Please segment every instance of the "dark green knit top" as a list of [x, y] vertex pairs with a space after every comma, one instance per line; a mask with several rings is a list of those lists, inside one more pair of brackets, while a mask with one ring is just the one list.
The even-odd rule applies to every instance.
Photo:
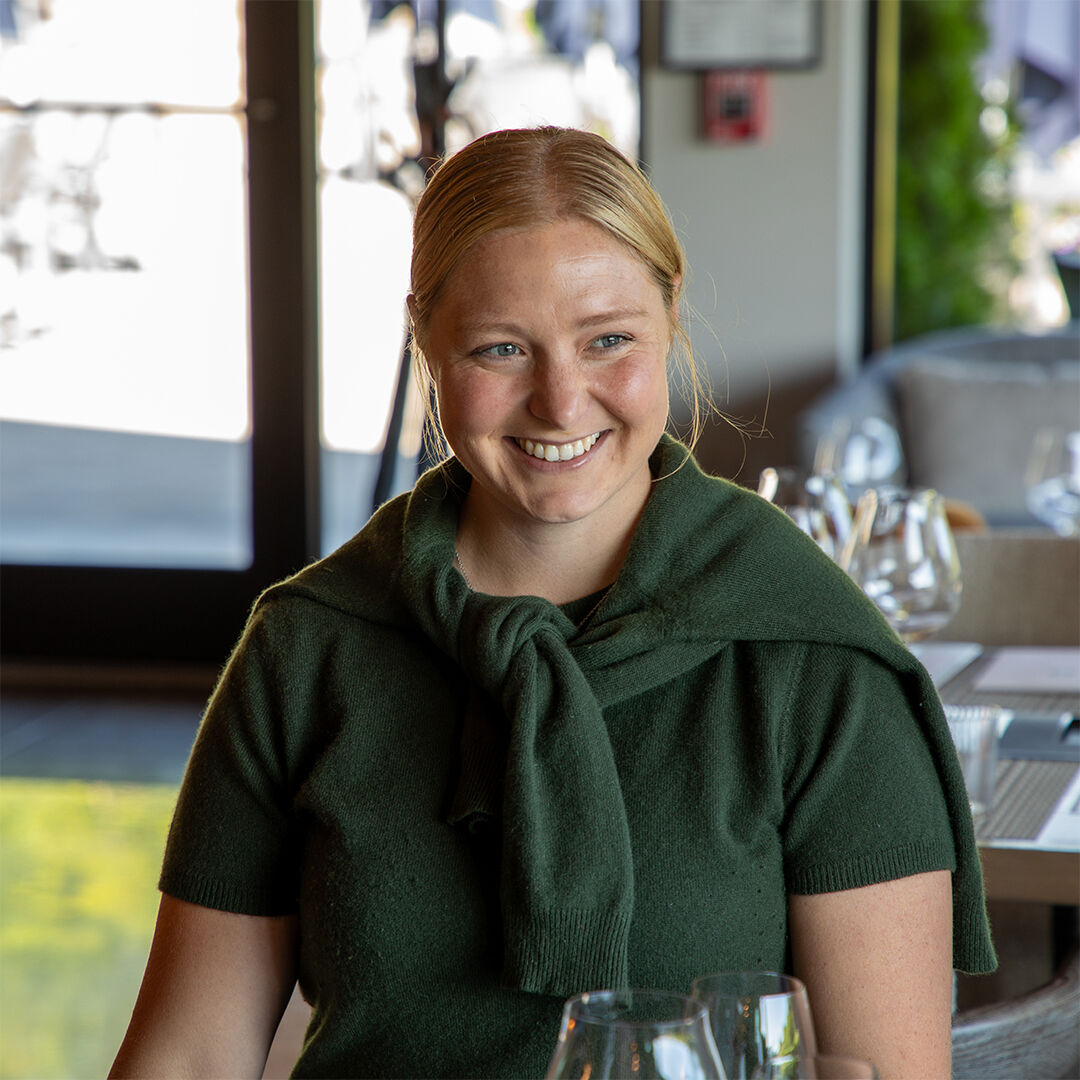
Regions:
[[468, 477], [455, 462], [425, 475], [412, 492], [385, 505], [352, 542], [261, 596], [206, 712], [178, 801], [160, 882], [163, 891], [194, 903], [251, 914], [300, 913], [300, 987], [315, 1011], [297, 1076], [540, 1077], [554, 1047], [563, 999], [580, 990], [629, 984], [686, 990], [697, 974], [724, 969], [790, 969], [786, 896], [851, 888], [938, 868], [954, 871], [954, 965], [973, 972], [994, 967], [967, 797], [936, 693], [927, 675], [850, 580], [774, 507], [729, 483], [704, 476], [682, 446], [665, 437], [650, 462], [656, 481], [619, 580], [579, 627], [583, 604], [560, 609], [537, 597], [501, 598], [472, 593], [452, 565], [457, 518]]

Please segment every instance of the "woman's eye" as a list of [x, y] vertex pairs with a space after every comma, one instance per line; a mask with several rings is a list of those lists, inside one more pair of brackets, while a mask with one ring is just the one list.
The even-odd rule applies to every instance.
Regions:
[[499, 343], [497, 344], [483, 347], [477, 350], [477, 354], [502, 358], [503, 357], [511, 357], [517, 355], [519, 350], [517, 346], [511, 343]]
[[616, 347], [629, 340], [626, 335], [614, 333], [602, 335], [593, 341], [593, 345], [602, 349], [608, 349]]

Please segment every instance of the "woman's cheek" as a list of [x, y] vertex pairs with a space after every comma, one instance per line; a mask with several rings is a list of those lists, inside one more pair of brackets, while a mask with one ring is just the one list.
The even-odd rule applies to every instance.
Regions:
[[668, 394], [667, 389], [666, 367], [654, 357], [631, 358], [628, 363], [621, 366], [621, 370], [613, 374], [609, 388], [612, 402], [617, 402], [621, 411], [644, 414], [662, 406], [666, 412]]

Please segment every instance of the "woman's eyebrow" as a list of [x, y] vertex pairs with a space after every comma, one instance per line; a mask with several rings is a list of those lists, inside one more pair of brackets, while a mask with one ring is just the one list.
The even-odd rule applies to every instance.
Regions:
[[512, 334], [521, 333], [521, 328], [518, 323], [496, 319], [489, 320], [483, 319], [475, 319], [461, 322], [457, 328], [462, 332], [467, 333], [490, 334], [498, 334], [503, 333]]
[[[525, 332], [519, 323], [495, 317], [490, 320], [482, 318], [470, 319], [460, 322], [458, 328], [462, 333], [494, 334], [519, 334]], [[605, 310], [583, 316], [577, 320], [576, 325], [582, 328], [588, 328], [625, 319], [649, 317], [650, 312], [641, 307], [625, 307]]]
[[586, 316], [579, 320], [578, 325], [585, 327], [589, 327], [623, 319], [647, 317], [650, 313], [642, 308], [620, 308], [599, 312], [593, 315]]

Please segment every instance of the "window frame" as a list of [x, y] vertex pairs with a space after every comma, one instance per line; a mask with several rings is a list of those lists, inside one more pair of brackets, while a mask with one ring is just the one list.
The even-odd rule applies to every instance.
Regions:
[[5, 661], [222, 663], [238, 636], [254, 598], [264, 587], [307, 564], [319, 550], [318, 356], [316, 292], [314, 6], [304, 0], [244, 1], [244, 19], [251, 401], [251, 565], [243, 571], [9, 564], [0, 567], [0, 647]]

